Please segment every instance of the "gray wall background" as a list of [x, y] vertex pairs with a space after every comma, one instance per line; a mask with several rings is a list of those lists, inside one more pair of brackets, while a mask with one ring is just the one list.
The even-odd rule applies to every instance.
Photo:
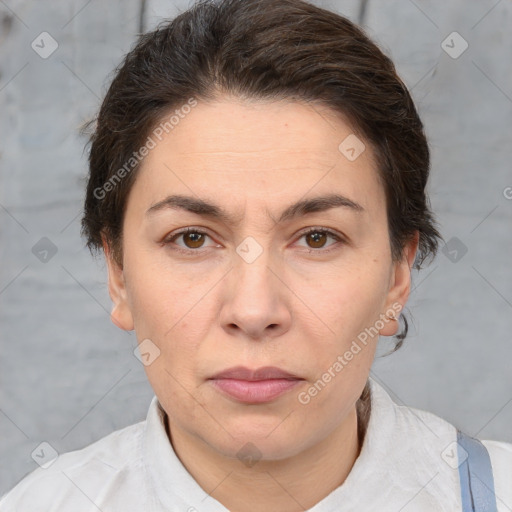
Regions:
[[[117, 429], [144, 419], [153, 394], [140, 362], [134, 357], [135, 335], [118, 330], [109, 320], [110, 304], [103, 260], [92, 260], [79, 234], [86, 162], [79, 126], [96, 112], [109, 82], [109, 74], [135, 41], [138, 31], [151, 29], [162, 17], [172, 17], [189, 6], [189, 1], [93, 0], [64, 0], [48, 3], [31, 0], [0, 0], [0, 432], [0, 494], [7, 490], [37, 466], [31, 454], [41, 442], [48, 442], [60, 453], [83, 447]], [[394, 355], [376, 360], [371, 373], [398, 403], [431, 411], [458, 426], [474, 437], [512, 442], [512, 379], [510, 361], [512, 354], [512, 169], [512, 2], [508, 0], [420, 0], [318, 1], [314, 2], [362, 22], [367, 31], [395, 61], [399, 72], [412, 91], [430, 138], [433, 160], [430, 194], [447, 245], [430, 266], [413, 276], [414, 290], [407, 307], [414, 320], [404, 346]], [[390, 340], [382, 339], [379, 354], [391, 349]], [[41, 32], [48, 32], [59, 46], [49, 57], [53, 42]]]

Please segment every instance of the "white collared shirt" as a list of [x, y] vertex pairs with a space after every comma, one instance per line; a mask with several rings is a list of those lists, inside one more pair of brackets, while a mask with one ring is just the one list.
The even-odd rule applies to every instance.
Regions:
[[[146, 420], [114, 432], [83, 449], [62, 454], [46, 469], [39, 468], [28, 475], [0, 500], [0, 512], [132, 512], [228, 512], [227, 508], [204, 491], [185, 468], [175, 453], [165, 431], [165, 414], [155, 395], [151, 403]], [[371, 413], [361, 452], [345, 481], [307, 512], [387, 512], [455, 512], [461, 510], [460, 481], [457, 467], [450, 459], [454, 453], [452, 444], [456, 441], [456, 427], [430, 412], [395, 404], [382, 386], [370, 377], [371, 393]], [[512, 508], [512, 444], [498, 441], [481, 441], [489, 453], [493, 470], [498, 512], [510, 512]]]

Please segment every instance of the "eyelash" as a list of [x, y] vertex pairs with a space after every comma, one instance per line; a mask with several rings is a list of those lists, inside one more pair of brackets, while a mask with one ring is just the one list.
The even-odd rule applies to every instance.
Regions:
[[[193, 227], [189, 227], [173, 234], [169, 237], [167, 237], [161, 242], [165, 246], [170, 246], [179, 236], [193, 233], [209, 236], [207, 232]], [[317, 228], [315, 227], [301, 233], [299, 239], [312, 233], [316, 233], [327, 234], [337, 242], [344, 242], [343, 238], [333, 231], [326, 228]], [[190, 249], [191, 248], [184, 249], [178, 246], [172, 248], [172, 250], [186, 255], [201, 254], [208, 248]], [[334, 249], [321, 249], [308, 249], [305, 251], [309, 254], [314, 253], [324, 254], [329, 253]]]

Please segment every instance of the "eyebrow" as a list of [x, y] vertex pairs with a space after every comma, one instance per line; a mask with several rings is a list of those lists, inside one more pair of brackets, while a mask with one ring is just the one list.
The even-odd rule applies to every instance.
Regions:
[[[184, 210], [205, 217], [220, 221], [226, 224], [235, 225], [240, 222], [241, 217], [232, 215], [219, 205], [195, 197], [180, 195], [171, 195], [153, 205], [146, 211], [146, 216], [167, 209]], [[365, 211], [363, 207], [358, 203], [340, 194], [330, 194], [322, 196], [299, 200], [286, 208], [281, 214], [277, 222], [283, 222], [312, 213], [322, 212], [335, 208], [343, 208], [356, 213], [361, 213]]]

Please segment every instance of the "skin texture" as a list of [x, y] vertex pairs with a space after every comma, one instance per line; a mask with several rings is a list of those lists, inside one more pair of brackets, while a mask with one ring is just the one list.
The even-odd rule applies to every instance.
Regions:
[[[205, 491], [232, 511], [297, 511], [310, 508], [343, 483], [359, 453], [355, 404], [364, 387], [374, 358], [377, 335], [306, 405], [299, 402], [298, 393], [311, 387], [351, 345], [359, 333], [370, 327], [395, 304], [405, 305], [410, 291], [410, 271], [417, 248], [418, 236], [405, 247], [403, 261], [392, 263], [384, 193], [369, 144], [356, 161], [349, 161], [337, 147], [353, 130], [340, 116], [323, 107], [297, 102], [248, 101], [222, 95], [212, 103], [200, 102], [147, 156], [128, 198], [123, 230], [123, 269], [115, 264], [104, 242], [109, 272], [109, 291], [113, 302], [112, 321], [123, 330], [135, 330], [139, 342], [148, 338], [160, 349], [160, 356], [144, 370], [169, 419], [171, 442], [180, 460]], [[253, 369], [268, 365], [277, 366], [305, 379], [298, 387], [266, 404], [243, 404], [218, 392], [207, 379], [216, 373], [239, 364]], [[146, 210], [170, 194], [183, 194], [215, 202], [239, 219], [232, 225], [181, 210], [166, 209], [147, 215]], [[296, 200], [337, 192], [360, 204], [365, 210], [359, 214], [344, 207], [308, 214], [284, 223], [275, 223], [281, 212]], [[256, 240], [263, 253], [249, 264], [235, 251], [247, 236]], [[258, 448], [260, 460], [249, 468], [236, 454], [248, 441]], [[327, 237], [324, 241], [300, 234], [306, 228], [330, 228], [344, 241]], [[168, 236], [185, 227], [194, 227], [208, 234], [204, 237], [182, 235], [170, 242]], [[387, 321], [379, 333], [389, 337], [397, 332], [398, 321]], [[174, 249], [188, 249], [188, 256]]]

